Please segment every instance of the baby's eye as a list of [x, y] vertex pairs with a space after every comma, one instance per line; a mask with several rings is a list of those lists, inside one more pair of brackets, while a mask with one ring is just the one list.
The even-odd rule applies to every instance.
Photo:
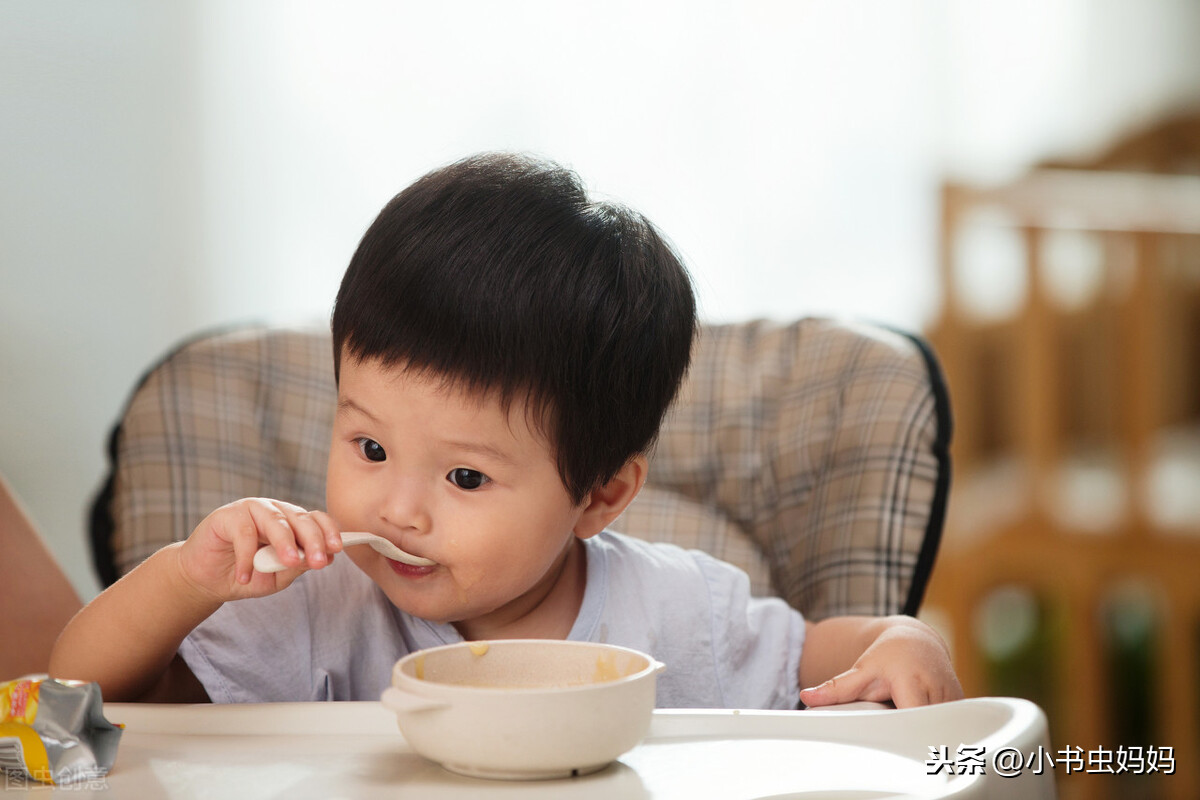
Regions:
[[460, 488], [467, 490], [474, 490], [489, 482], [490, 478], [479, 471], [467, 468], [457, 468], [450, 471], [447, 476], [447, 480]]
[[373, 440], [366, 438], [360, 438], [355, 440], [363, 456], [368, 460], [374, 462], [382, 462], [386, 460], [386, 453], [380, 444]]

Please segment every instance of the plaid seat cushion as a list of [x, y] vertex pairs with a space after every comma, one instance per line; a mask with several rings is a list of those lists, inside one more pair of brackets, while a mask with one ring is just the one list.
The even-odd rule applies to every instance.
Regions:
[[[757, 592], [778, 594], [816, 620], [831, 614], [916, 612], [931, 565], [945, 504], [947, 411], [938, 400], [939, 377], [917, 342], [882, 329], [808, 318], [788, 325], [757, 322], [704, 328], [687, 381], [652, 454], [649, 484], [613, 527], [631, 535], [702, 549], [746, 569]], [[98, 572], [107, 584], [165, 544], [182, 539], [215, 507], [245, 496], [269, 496], [310, 508], [324, 508], [324, 472], [335, 400], [328, 330], [254, 327], [206, 336], [183, 345], [148, 373], [134, 393], [110, 443], [112, 472], [94, 508], [91, 534]]]
[[[843, 614], [916, 613], [940, 536], [948, 479], [949, 412], [939, 371], [920, 341], [873, 326], [812, 318], [785, 325], [763, 322], [705, 327], [686, 386], [663, 429], [653, 460], [650, 479], [657, 492], [644, 492], [614, 527], [627, 525], [629, 533], [692, 544], [746, 568], [758, 588], [764, 585], [814, 619]], [[679, 496], [707, 508], [709, 517], [678, 513]]]

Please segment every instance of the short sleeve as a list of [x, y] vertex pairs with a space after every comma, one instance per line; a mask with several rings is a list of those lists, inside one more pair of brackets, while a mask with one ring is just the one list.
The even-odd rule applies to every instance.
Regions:
[[805, 637], [805, 622], [802, 615], [777, 597], [752, 597], [748, 576], [740, 569], [715, 559], [700, 551], [689, 551], [704, 575], [709, 592], [715, 672], [725, 706], [730, 708], [797, 709], [799, 702], [799, 665]]
[[698, 550], [686, 550], [672, 544], [646, 542], [607, 531], [588, 540], [588, 585], [572, 638], [616, 644], [644, 651], [666, 665], [657, 682], [657, 705], [661, 708], [706, 708], [795, 709], [799, 702], [799, 660], [804, 641], [804, 617], [778, 598], [753, 598], [748, 577], [744, 571]]
[[414, 640], [401, 613], [389, 602], [378, 587], [347, 558], [338, 557], [329, 567], [304, 573], [287, 589], [268, 597], [228, 602], [198, 627], [183, 641], [179, 652], [215, 703], [350, 700], [376, 700], [389, 683], [393, 663], [413, 648]]
[[306, 613], [305, 588], [298, 580], [282, 592], [267, 597], [228, 602], [195, 629], [182, 643], [179, 652], [215, 703], [268, 702], [325, 700], [327, 696], [313, 679], [311, 626]]

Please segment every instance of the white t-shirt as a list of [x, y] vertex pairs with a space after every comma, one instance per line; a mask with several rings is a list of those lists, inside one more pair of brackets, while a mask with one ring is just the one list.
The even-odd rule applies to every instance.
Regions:
[[[799, 700], [798, 669], [804, 638], [804, 618], [778, 598], [752, 598], [745, 573], [700, 551], [644, 541], [607, 531], [586, 540], [587, 582], [581, 608], [568, 639], [618, 644], [645, 652], [667, 666], [657, 679], [657, 707], [765, 708], [796, 709]], [[463, 641], [453, 625], [432, 623], [399, 611], [376, 585], [347, 558], [339, 558], [327, 568], [302, 574], [288, 589], [269, 597], [228, 602], [184, 639], [179, 651], [215, 703], [376, 699], [389, 684], [394, 661], [415, 650]]]

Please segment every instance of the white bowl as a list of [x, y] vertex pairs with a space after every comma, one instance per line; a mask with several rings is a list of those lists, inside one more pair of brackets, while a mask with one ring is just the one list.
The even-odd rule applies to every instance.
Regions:
[[523, 780], [565, 777], [597, 771], [640, 742], [647, 733], [655, 703], [656, 676], [664, 666], [644, 653], [613, 645], [555, 640], [499, 640], [461, 643], [419, 651], [400, 659], [393, 668], [392, 685], [382, 695], [383, 704], [396, 713], [399, 726], [413, 750], [454, 772], [479, 777]]

